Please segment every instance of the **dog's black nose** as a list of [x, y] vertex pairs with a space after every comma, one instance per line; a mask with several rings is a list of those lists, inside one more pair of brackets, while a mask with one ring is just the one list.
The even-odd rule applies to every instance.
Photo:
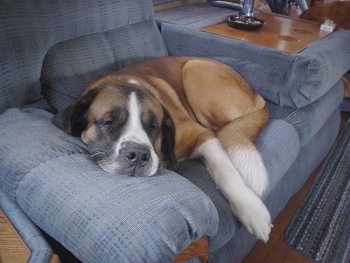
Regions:
[[151, 153], [149, 148], [145, 145], [134, 143], [127, 143], [120, 151], [120, 156], [122, 156], [130, 165], [135, 166], [144, 166], [150, 161], [151, 157]]

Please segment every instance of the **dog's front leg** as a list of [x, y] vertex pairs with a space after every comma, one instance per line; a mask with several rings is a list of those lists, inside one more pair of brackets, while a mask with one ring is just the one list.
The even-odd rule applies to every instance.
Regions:
[[259, 197], [246, 186], [238, 172], [233, 165], [226, 153], [222, 148], [220, 143], [217, 138], [213, 138], [204, 142], [195, 149], [191, 157], [203, 157], [206, 166], [217, 186], [222, 193], [229, 202], [231, 209], [240, 222], [246, 227], [248, 231], [254, 235], [259, 239], [266, 242], [269, 238], [269, 234], [272, 226], [271, 221], [271, 217], [266, 207]]

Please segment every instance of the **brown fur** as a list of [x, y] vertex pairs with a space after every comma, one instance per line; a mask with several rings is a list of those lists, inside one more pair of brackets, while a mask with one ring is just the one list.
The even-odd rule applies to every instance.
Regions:
[[216, 131], [219, 138], [227, 147], [233, 143], [240, 145], [248, 145], [255, 138], [267, 120], [268, 114], [263, 98], [252, 91], [247, 82], [238, 74], [229, 67], [213, 60], [199, 58], [181, 57], [174, 58], [164, 57], [133, 65], [98, 80], [88, 86], [87, 91], [109, 83], [125, 83], [131, 80], [135, 80], [154, 95], [168, 111], [176, 127], [175, 149], [177, 158], [187, 158], [195, 148], [208, 139], [216, 136]]

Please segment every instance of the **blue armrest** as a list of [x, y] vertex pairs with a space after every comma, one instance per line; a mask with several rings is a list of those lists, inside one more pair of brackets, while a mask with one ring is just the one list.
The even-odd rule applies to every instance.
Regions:
[[129, 177], [117, 175], [107, 174], [91, 161], [80, 139], [71, 137], [50, 123], [52, 115], [41, 110], [27, 109], [28, 110], [10, 109], [0, 116], [1, 139], [0, 144], [0, 161], [1, 165], [0, 180], [1, 188], [12, 201], [16, 201], [25, 214], [37, 225], [68, 249], [83, 262], [146, 262], [169, 262], [193, 241], [204, 235], [211, 236], [216, 233], [218, 226], [218, 215], [215, 207], [207, 195], [183, 177], [170, 171], [160, 171], [156, 176], [144, 178]]
[[248, 81], [255, 90], [271, 101], [279, 105], [296, 108], [301, 108], [314, 102], [328, 92], [350, 68], [350, 30], [339, 30], [315, 42], [300, 52], [295, 54], [290, 54], [275, 50], [251, 44], [244, 41], [227, 38], [199, 31], [199, 29], [195, 29], [177, 24], [162, 23], [162, 34], [167, 46], [170, 55], [182, 55], [216, 57], [221, 57], [221, 60], [233, 67]]

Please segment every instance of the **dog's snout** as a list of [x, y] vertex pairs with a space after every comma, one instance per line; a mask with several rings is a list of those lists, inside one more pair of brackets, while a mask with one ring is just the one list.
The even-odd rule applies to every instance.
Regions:
[[137, 166], [144, 166], [150, 161], [151, 157], [151, 153], [149, 148], [145, 145], [134, 143], [127, 143], [120, 151], [120, 155], [126, 160], [127, 160], [130, 165]]

